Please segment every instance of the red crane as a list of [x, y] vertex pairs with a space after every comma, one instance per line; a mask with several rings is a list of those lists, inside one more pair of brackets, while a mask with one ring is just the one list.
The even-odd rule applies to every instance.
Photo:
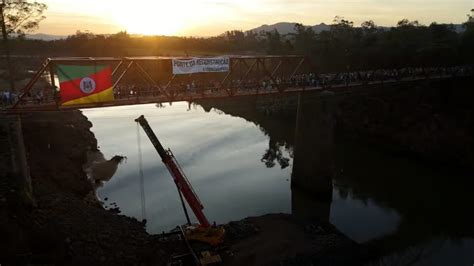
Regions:
[[140, 124], [147, 135], [160, 156], [163, 162], [166, 166], [178, 188], [179, 192], [183, 195], [202, 227], [210, 227], [210, 224], [203, 212], [203, 206], [197, 195], [194, 191], [192, 187], [178, 163], [176, 159], [170, 149], [165, 150], [153, 131], [149, 125], [147, 121], [143, 115], [134, 120]]

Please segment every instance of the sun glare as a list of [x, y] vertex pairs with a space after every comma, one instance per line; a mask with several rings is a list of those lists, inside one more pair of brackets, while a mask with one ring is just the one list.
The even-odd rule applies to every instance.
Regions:
[[184, 24], [180, 12], [177, 12], [173, 4], [166, 1], [148, 1], [137, 5], [121, 5], [114, 9], [113, 15], [116, 22], [119, 26], [124, 28], [128, 32], [132, 34], [155, 35], [177, 35], [183, 28]]

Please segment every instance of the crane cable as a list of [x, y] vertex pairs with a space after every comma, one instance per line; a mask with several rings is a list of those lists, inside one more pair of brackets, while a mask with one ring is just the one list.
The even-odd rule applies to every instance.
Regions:
[[137, 124], [137, 136], [138, 156], [139, 176], [140, 180], [140, 184], [141, 204], [142, 220], [146, 221], [146, 203], [144, 187], [144, 186], [143, 163], [141, 145], [140, 130], [138, 121]]

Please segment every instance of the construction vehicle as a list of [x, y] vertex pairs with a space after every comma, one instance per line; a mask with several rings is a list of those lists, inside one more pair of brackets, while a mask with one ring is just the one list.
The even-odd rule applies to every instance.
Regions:
[[[223, 240], [225, 232], [222, 227], [212, 226], [209, 222], [203, 211], [203, 206], [198, 197], [170, 149], [165, 150], [143, 115], [134, 120], [140, 124], [161, 158], [173, 178], [178, 190], [186, 217], [188, 221], [188, 225], [182, 228], [188, 241], [197, 241], [208, 244], [215, 247], [220, 244]], [[199, 222], [198, 226], [191, 225], [182, 196], [183, 196]]]

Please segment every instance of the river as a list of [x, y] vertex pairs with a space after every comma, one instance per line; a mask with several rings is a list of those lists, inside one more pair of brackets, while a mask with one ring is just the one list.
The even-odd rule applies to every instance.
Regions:
[[[223, 110], [212, 109], [207, 111], [200, 105], [188, 105], [186, 101], [158, 106], [152, 104], [82, 110], [93, 124], [92, 130], [105, 157], [109, 158], [117, 154], [126, 156], [128, 161], [120, 166], [115, 176], [98, 191], [99, 196], [109, 208], [114, 202], [125, 215], [147, 219], [147, 230], [151, 233], [161, 233], [186, 222], [174, 182], [142, 129], [133, 120], [143, 113], [164, 146], [171, 148], [205, 207], [204, 211], [210, 221], [221, 223], [269, 213], [292, 213], [298, 208], [320, 213], [342, 232], [359, 243], [375, 248], [383, 255], [380, 265], [472, 265], [474, 261], [474, 209], [472, 205], [472, 181], [464, 176], [442, 168], [416, 161], [403, 155], [382, 151], [370, 146], [336, 137], [336, 159], [337, 173], [333, 181], [333, 197], [331, 202], [321, 204], [295, 191], [290, 188], [293, 151], [294, 118], [281, 119], [269, 116], [265, 121], [254, 121], [252, 116], [229, 115]], [[142, 212], [139, 166], [139, 145], [141, 149], [146, 213]], [[274, 126], [265, 128], [264, 123]]]

